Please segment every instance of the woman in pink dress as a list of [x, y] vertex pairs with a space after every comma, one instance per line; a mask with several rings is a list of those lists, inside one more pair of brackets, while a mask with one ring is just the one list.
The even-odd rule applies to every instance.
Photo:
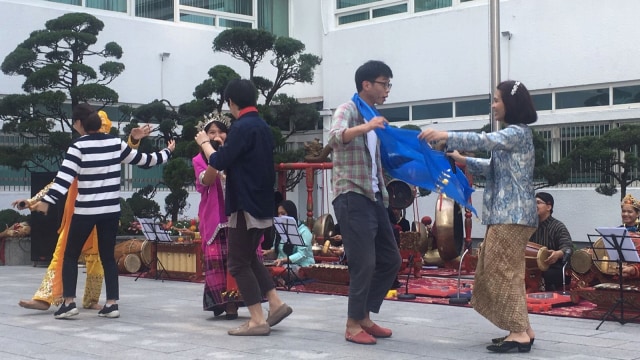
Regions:
[[[195, 173], [197, 191], [201, 194], [201, 199], [198, 212], [199, 220], [199, 230], [202, 241], [202, 248], [204, 256], [203, 266], [205, 273], [205, 286], [203, 300], [203, 308], [207, 311], [213, 311], [216, 317], [226, 311], [226, 319], [231, 320], [236, 319], [239, 302], [236, 292], [228, 288], [227, 279], [227, 247], [225, 231], [216, 231], [219, 224], [227, 222], [222, 186], [223, 174], [206, 170], [208, 166], [208, 161], [202, 153], [198, 153], [192, 160]], [[221, 146], [226, 138], [228, 127], [226, 123], [216, 119], [223, 117], [214, 117], [214, 119], [206, 119], [203, 129], [208, 135], [214, 147]]]

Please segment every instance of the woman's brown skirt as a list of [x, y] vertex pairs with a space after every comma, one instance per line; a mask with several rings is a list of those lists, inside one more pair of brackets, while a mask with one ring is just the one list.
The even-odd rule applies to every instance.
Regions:
[[474, 281], [474, 286], [471, 304], [475, 310], [499, 328], [513, 332], [525, 332], [529, 327], [524, 277], [525, 277], [525, 252], [527, 243], [536, 228], [522, 225], [510, 224], [503, 225], [490, 225], [487, 229], [485, 238], [480, 248]]

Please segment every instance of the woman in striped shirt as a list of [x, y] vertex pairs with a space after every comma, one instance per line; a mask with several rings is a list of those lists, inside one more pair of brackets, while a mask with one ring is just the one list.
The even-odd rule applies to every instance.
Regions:
[[[96, 112], [81, 120], [74, 117], [73, 127], [81, 136], [69, 148], [52, 186], [42, 200], [34, 206], [34, 210], [46, 213], [50, 204], [55, 204], [62, 199], [76, 176], [78, 181], [78, 194], [70, 227], [63, 263], [63, 292], [64, 302], [54, 315], [58, 320], [79, 314], [75, 302], [78, 271], [77, 263], [84, 243], [94, 226], [97, 228], [99, 253], [103, 264], [107, 297], [106, 305], [100, 311], [98, 316], [112, 318], [119, 317], [117, 301], [119, 297], [117, 266], [114, 257], [115, 240], [120, 216], [120, 192], [121, 162], [147, 167], [158, 165], [167, 161], [175, 147], [175, 141], [169, 140], [167, 148], [155, 153], [140, 153], [130, 147], [118, 137], [100, 133], [101, 121]], [[81, 103], [78, 107], [89, 106]]]

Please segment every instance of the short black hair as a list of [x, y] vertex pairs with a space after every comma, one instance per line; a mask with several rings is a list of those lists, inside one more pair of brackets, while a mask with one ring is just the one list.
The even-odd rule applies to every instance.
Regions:
[[101, 129], [102, 125], [102, 121], [99, 116], [97, 112], [92, 112], [94, 113], [89, 114], [86, 119], [82, 120], [81, 121], [82, 126], [87, 133], [93, 132], [97, 132]]
[[95, 110], [90, 104], [86, 103], [80, 103], [74, 107], [72, 113], [73, 121], [77, 120], [81, 120], [82, 121], [87, 119], [87, 118], [90, 114], [95, 112]]
[[508, 80], [500, 83], [497, 87], [501, 94], [502, 102], [504, 103], [505, 113], [504, 122], [508, 124], [530, 124], [537, 121], [537, 114], [530, 94], [524, 84], [518, 81]]
[[357, 69], [355, 75], [355, 80], [357, 92], [360, 92], [362, 89], [362, 82], [364, 81], [375, 82], [376, 79], [381, 76], [388, 78], [392, 78], [393, 74], [389, 66], [384, 63], [384, 62], [376, 60], [369, 60]]
[[252, 106], [257, 106], [257, 89], [251, 81], [246, 79], [234, 79], [229, 82], [224, 91], [224, 101], [227, 102], [231, 100], [241, 109]]
[[95, 132], [100, 130], [102, 126], [102, 121], [97, 113], [92, 106], [87, 103], [82, 103], [75, 106], [72, 111], [73, 121], [80, 120], [82, 126], [86, 132]]
[[550, 212], [552, 215], [553, 211], [554, 203], [554, 199], [552, 195], [546, 192], [540, 192], [536, 193], [535, 197], [541, 200], [546, 204], [551, 206], [551, 208]]

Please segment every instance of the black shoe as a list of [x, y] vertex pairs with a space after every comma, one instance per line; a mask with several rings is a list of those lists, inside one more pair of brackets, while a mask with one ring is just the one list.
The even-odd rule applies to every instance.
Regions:
[[228, 320], [234, 320], [238, 318], [238, 314], [236, 313], [226, 313], [225, 315], [225, 319]]
[[[502, 342], [506, 339], [507, 336], [503, 336], [505, 337], [495, 338], [493, 338], [492, 341], [493, 344], [498, 344]], [[535, 340], [535, 338], [531, 338], [530, 341], [530, 345], [533, 345]]]
[[57, 319], [63, 319], [80, 314], [76, 306], [75, 302], [73, 302], [67, 305], [63, 303], [58, 310], [54, 313], [54, 317]]
[[486, 346], [487, 350], [499, 353], [505, 353], [515, 349], [519, 352], [528, 352], [531, 350], [531, 346], [529, 343], [525, 344], [514, 341], [504, 341], [497, 344]]
[[98, 313], [98, 316], [102, 317], [113, 318], [118, 318], [120, 315], [118, 308], [118, 304], [113, 304], [109, 306], [105, 305]]

